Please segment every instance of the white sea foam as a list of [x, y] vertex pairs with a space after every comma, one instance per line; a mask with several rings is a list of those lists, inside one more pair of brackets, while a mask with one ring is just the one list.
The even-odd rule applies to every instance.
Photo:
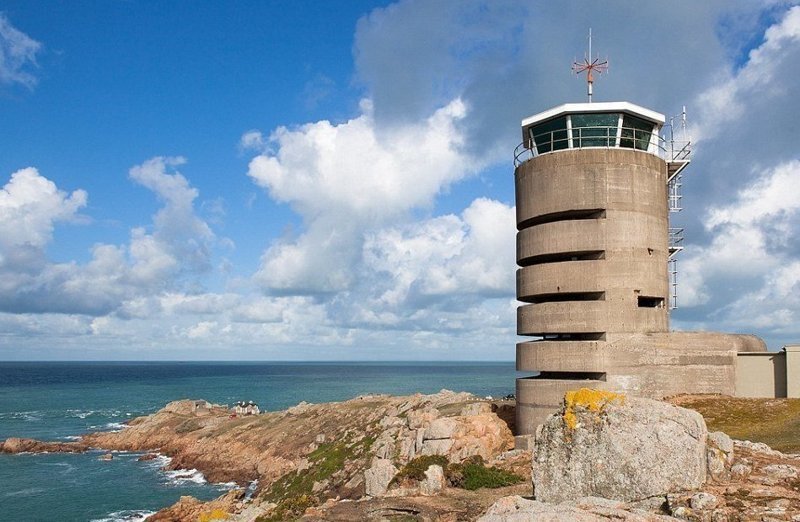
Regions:
[[148, 517], [156, 513], [152, 511], [138, 510], [125, 510], [110, 513], [104, 518], [94, 519], [90, 522], [143, 522]]
[[40, 493], [47, 491], [42, 488], [37, 488], [28, 488], [20, 490], [12, 491], [8, 491], [3, 494], [4, 497], [21, 497], [34, 495]]
[[235, 482], [222, 482], [218, 483], [213, 483], [214, 486], [219, 489], [224, 490], [229, 490], [234, 489], [238, 487], [238, 484]]
[[167, 467], [171, 462], [173, 458], [163, 455], [159, 454], [156, 458], [145, 462], [160, 469]]
[[116, 422], [110, 422], [112, 423], [108, 423], [103, 427], [109, 431], [116, 432], [118, 432], [128, 427], [127, 425], [122, 423]]
[[245, 499], [251, 499], [254, 494], [257, 488], [258, 484], [258, 479], [256, 479], [251, 482], [250, 483], [247, 487], [245, 495]]
[[112, 432], [118, 432], [128, 427], [126, 424], [117, 422], [110, 422], [101, 426], [99, 425], [93, 425], [89, 426], [89, 429], [94, 430], [98, 430]]
[[170, 485], [183, 485], [187, 483], [204, 484], [207, 482], [203, 474], [195, 468], [187, 470], [185, 469], [181, 469], [169, 471], [164, 471]]
[[76, 409], [68, 409], [67, 412], [70, 415], [68, 416], [84, 419], [96, 413], [94, 410], [88, 410], [88, 411]]

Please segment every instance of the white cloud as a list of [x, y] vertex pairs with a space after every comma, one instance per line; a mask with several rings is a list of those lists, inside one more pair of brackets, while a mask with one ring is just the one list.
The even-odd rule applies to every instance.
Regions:
[[267, 189], [273, 199], [290, 204], [304, 219], [306, 230], [299, 238], [281, 241], [271, 246], [265, 253], [256, 280], [271, 291], [282, 293], [320, 293], [342, 291], [352, 284], [365, 232], [403, 215], [409, 210], [430, 205], [436, 195], [454, 182], [476, 172], [482, 165], [462, 150], [463, 140], [456, 123], [466, 115], [467, 109], [460, 100], [454, 100], [422, 121], [392, 128], [378, 128], [374, 122], [371, 101], [363, 100], [361, 115], [338, 125], [325, 121], [308, 124], [293, 130], [281, 127], [272, 133], [269, 141], [276, 146], [276, 152], [259, 155], [251, 161], [248, 175], [258, 184]]
[[239, 148], [242, 151], [255, 151], [260, 152], [264, 150], [267, 144], [267, 140], [265, 140], [261, 132], [257, 130], [251, 130], [246, 132], [240, 137]]
[[154, 192], [165, 204], [153, 218], [154, 233], [151, 237], [138, 230], [134, 232], [131, 244], [131, 252], [138, 265], [146, 265], [151, 267], [155, 264], [162, 266], [170, 264], [177, 266], [181, 265], [190, 270], [206, 270], [210, 268], [211, 245], [215, 237], [208, 224], [196, 215], [193, 203], [199, 194], [179, 172], [173, 168], [186, 163], [183, 158], [156, 157], [130, 169], [130, 178]]
[[409, 225], [403, 228], [388, 228], [370, 234], [365, 243], [365, 270], [373, 273], [367, 280], [374, 283], [373, 290], [386, 286], [379, 295], [372, 295], [372, 304], [392, 308], [402, 304], [414, 310], [421, 308], [421, 303], [439, 298], [454, 298], [462, 302], [471, 302], [477, 296], [482, 298], [513, 295], [515, 253], [515, 209], [499, 202], [481, 198], [474, 201], [460, 216], [448, 215]]
[[0, 244], [4, 257], [9, 255], [11, 249], [28, 247], [40, 249], [50, 242], [55, 224], [60, 221], [70, 221], [77, 218], [79, 209], [86, 205], [88, 195], [82, 190], [77, 190], [70, 194], [60, 191], [53, 182], [41, 176], [35, 168], [26, 168], [13, 173], [11, 178], [0, 191]]
[[198, 192], [177, 172], [169, 173], [168, 169], [182, 163], [181, 159], [155, 158], [131, 169], [131, 178], [154, 192], [165, 203], [154, 216], [151, 234], [143, 227], [132, 228], [128, 245], [95, 244], [91, 250], [91, 259], [86, 264], [70, 263], [51, 263], [46, 256], [46, 249], [53, 239], [54, 223], [75, 220], [79, 209], [85, 206], [87, 198], [85, 191], [77, 190], [68, 195], [32, 168], [16, 172], [0, 193], [0, 310], [16, 312], [104, 315], [119, 309], [122, 314], [141, 314], [135, 303], [127, 305], [128, 301], [181, 286], [180, 276], [207, 271], [210, 267], [210, 252], [215, 236], [207, 224], [194, 213], [193, 202]]
[[[795, 196], [797, 188], [800, 184], [800, 159], [779, 165], [764, 173], [750, 185], [739, 190], [736, 199], [725, 206], [711, 207], [704, 225], [713, 236], [709, 246], [693, 246], [687, 249], [688, 259], [680, 264], [682, 274], [679, 303], [687, 307], [710, 303], [715, 306], [720, 319], [726, 323], [759, 329], [773, 328], [777, 323], [764, 317], [780, 312], [777, 317], [785, 318], [800, 311], [800, 301], [789, 298], [796, 283], [797, 263], [794, 259], [800, 250], [800, 204]], [[731, 294], [720, 294], [726, 286], [738, 290]]]
[[731, 73], [723, 72], [721, 80], [698, 96], [695, 105], [699, 112], [698, 124], [692, 128], [692, 136], [697, 141], [710, 139], [727, 130], [726, 125], [742, 118], [747, 110], [747, 106], [757, 98], [761, 104], [767, 99], [779, 97], [786, 94], [784, 82], [776, 81], [776, 76], [783, 76], [796, 67], [796, 53], [786, 51], [795, 47], [800, 39], [800, 5], [789, 9], [781, 21], [765, 30], [763, 44], [750, 51], [746, 64], [741, 68]]
[[31, 89], [37, 84], [37, 77], [30, 72], [31, 67], [37, 67], [36, 55], [41, 50], [42, 44], [15, 28], [10, 22], [4, 13], [0, 12], [0, 83], [8, 85], [18, 84]]

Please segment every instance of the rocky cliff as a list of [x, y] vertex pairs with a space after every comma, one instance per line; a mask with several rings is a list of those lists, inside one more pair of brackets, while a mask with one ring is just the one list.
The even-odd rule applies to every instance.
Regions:
[[305, 509], [332, 499], [355, 499], [421, 492], [424, 487], [436, 488], [434, 480], [425, 485], [413, 480], [400, 484], [390, 484], [396, 472], [418, 457], [443, 457], [440, 481], [445, 486], [444, 468], [472, 457], [484, 467], [496, 465], [512, 470], [515, 466], [525, 472], [527, 457], [496, 459], [513, 447], [513, 436], [507, 424], [492, 412], [492, 406], [469, 394], [444, 391], [436, 394], [399, 397], [372, 395], [337, 403], [315, 404], [302, 403], [286, 410], [235, 418], [227, 408], [210, 405], [198, 409], [198, 401], [175, 401], [152, 415], [131, 420], [126, 429], [116, 432], [92, 433], [73, 443], [48, 443], [23, 439], [9, 439], [0, 444], [0, 451], [10, 453], [46, 451], [84, 451], [92, 449], [157, 452], [171, 457], [170, 469], [198, 469], [212, 482], [235, 482], [241, 486], [256, 485], [254, 497], [246, 503], [242, 494], [230, 494], [212, 504], [205, 505], [187, 498], [156, 516], [154, 520], [195, 520], [203, 514], [221, 510], [228, 513], [244, 512], [241, 520], [252, 520], [270, 511], [276, 511], [275, 520], [303, 513]]

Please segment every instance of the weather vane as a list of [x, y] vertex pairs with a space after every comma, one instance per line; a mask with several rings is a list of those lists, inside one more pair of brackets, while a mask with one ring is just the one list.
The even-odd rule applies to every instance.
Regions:
[[572, 65], [572, 70], [576, 75], [587, 71], [588, 101], [592, 103], [593, 85], [594, 78], [593, 73], [601, 74], [608, 70], [608, 60], [600, 60], [599, 55], [596, 58], [592, 59], [592, 33], [590, 27], [588, 37], [588, 53], [582, 62], [574, 61]]

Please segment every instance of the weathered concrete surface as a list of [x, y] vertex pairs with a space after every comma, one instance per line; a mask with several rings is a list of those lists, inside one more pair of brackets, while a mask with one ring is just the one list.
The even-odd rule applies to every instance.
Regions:
[[[544, 302], [521, 308], [518, 318], [518, 331], [522, 336], [549, 333], [611, 332], [663, 332], [668, 330], [668, 315], [666, 307], [642, 308], [638, 306], [638, 296], [668, 298], [667, 262], [668, 250], [668, 230], [665, 162], [656, 156], [639, 151], [618, 149], [583, 149], [561, 151], [536, 157], [517, 167], [515, 175], [518, 235], [518, 261], [523, 267], [543, 258], [544, 266], [556, 260], [559, 264], [557, 273], [542, 267], [526, 267], [520, 275], [519, 298], [524, 301], [544, 298]], [[588, 292], [605, 291], [603, 300], [591, 301], [547, 302], [551, 295], [564, 292]], [[574, 257], [570, 254], [591, 251], [602, 252], [601, 263]], [[585, 211], [597, 211], [597, 217], [586, 216]], [[547, 259], [540, 256], [562, 256], [557, 259]], [[585, 307], [578, 310], [570, 312], [571, 307]]]
[[608, 333], [605, 340], [593, 341], [530, 341], [517, 344], [517, 369], [550, 372], [580, 372], [587, 378], [592, 373], [604, 373], [604, 381], [588, 383], [569, 375], [561, 380], [547, 379], [517, 379], [517, 434], [533, 433], [546, 417], [557, 410], [565, 392], [583, 387], [595, 387], [626, 394], [655, 399], [683, 393], [736, 395], [737, 354], [749, 350], [764, 349], [763, 342], [753, 336], [703, 332], [666, 332], [649, 334], [635, 333]]
[[542, 427], [535, 444], [533, 470], [534, 493], [537, 500], [556, 503], [588, 496], [624, 501], [636, 501], [665, 495], [669, 492], [701, 488], [706, 479], [706, 447], [707, 431], [705, 422], [699, 413], [654, 400], [628, 397], [592, 390], [582, 390], [574, 394], [568, 394], [560, 414], [550, 417]]
[[769, 392], [784, 393], [792, 385], [800, 396], [800, 367], [800, 350], [795, 381], [770, 385], [765, 363], [751, 371], [746, 363], [760, 361], [743, 359], [738, 372], [736, 352], [765, 352], [765, 343], [756, 337], [697, 332], [685, 333], [669, 332], [669, 230], [666, 162], [650, 152], [610, 147], [562, 150], [533, 157], [515, 168], [517, 224], [517, 298], [524, 303], [517, 310], [517, 335], [546, 337], [542, 340], [517, 345], [517, 371], [544, 372], [543, 380], [518, 380], [517, 435], [531, 434], [555, 408], [553, 390], [562, 392], [584, 386], [587, 379], [601, 381], [604, 388], [655, 399], [679, 393], [716, 393], [732, 395], [751, 386], [744, 394], [765, 396]]

